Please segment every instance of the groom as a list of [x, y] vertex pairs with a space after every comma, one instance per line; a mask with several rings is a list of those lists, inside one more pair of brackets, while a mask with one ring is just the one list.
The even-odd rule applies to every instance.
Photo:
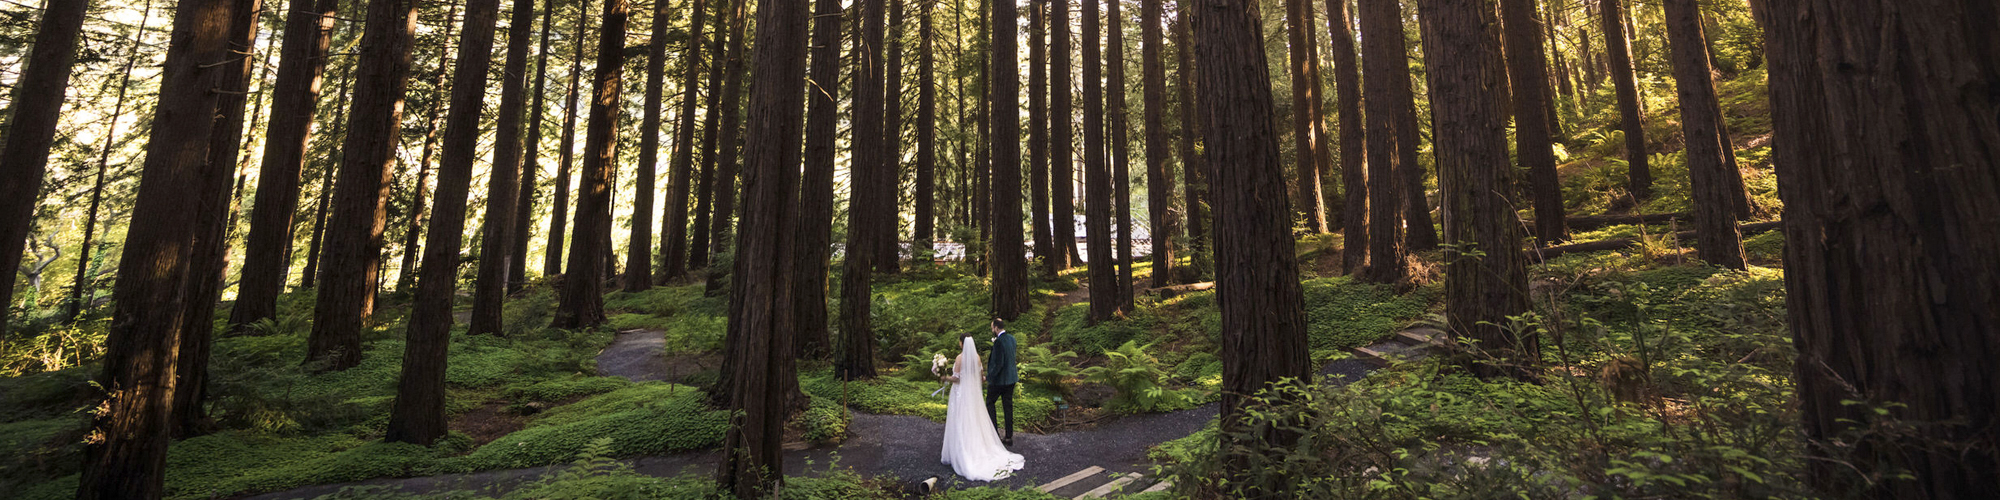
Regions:
[[995, 336], [992, 342], [992, 352], [988, 357], [990, 364], [986, 376], [987, 384], [985, 400], [990, 419], [997, 423], [1002, 422], [995, 414], [995, 400], [1000, 401], [1005, 411], [1005, 432], [1002, 440], [1005, 445], [1012, 446], [1013, 420], [1013, 398], [1018, 380], [1017, 357], [1017, 343], [1015, 337], [1005, 330], [1003, 321], [996, 317], [989, 325]]

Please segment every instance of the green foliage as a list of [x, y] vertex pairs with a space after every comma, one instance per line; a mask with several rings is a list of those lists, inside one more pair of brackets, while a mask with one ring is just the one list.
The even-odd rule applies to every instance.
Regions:
[[564, 378], [537, 381], [509, 386], [502, 392], [508, 399], [518, 401], [558, 402], [569, 399], [606, 393], [632, 385], [630, 381], [621, 377], [584, 376], [579, 374]]
[[[939, 387], [934, 383], [920, 383], [893, 376], [885, 376], [869, 380], [844, 382], [833, 376], [831, 369], [821, 368], [801, 371], [801, 387], [809, 396], [837, 403], [844, 401], [855, 411], [878, 414], [921, 416], [942, 423], [946, 413], [946, 399], [942, 393], [935, 397], [929, 395]], [[1052, 394], [1030, 389], [1017, 394], [1015, 405], [1017, 425], [1036, 425], [1048, 422], [1056, 406], [1048, 398]]]
[[1055, 353], [1045, 346], [1034, 346], [1025, 349], [1026, 353], [1018, 367], [1019, 377], [1026, 388], [1049, 393], [1067, 398], [1071, 395], [1072, 383], [1081, 373], [1071, 364], [1076, 354], [1070, 351]]
[[610, 326], [617, 330], [644, 329], [661, 330], [665, 336], [664, 354], [670, 355], [721, 350], [727, 328], [727, 297], [706, 297], [703, 284], [697, 284], [672, 287], [655, 287], [639, 293], [616, 292], [606, 295], [606, 309], [613, 311], [627, 311], [610, 317]]
[[1154, 337], [1154, 332], [1162, 326], [1163, 322], [1153, 307], [1138, 306], [1123, 319], [1115, 319], [1089, 324], [1089, 303], [1085, 302], [1070, 305], [1059, 310], [1050, 331], [1054, 344], [1060, 348], [1072, 350], [1087, 356], [1112, 351], [1128, 341], [1151, 341]]
[[1317, 359], [1367, 344], [1392, 333], [1425, 313], [1439, 296], [1440, 289], [1436, 287], [1420, 287], [1406, 294], [1397, 294], [1394, 286], [1365, 283], [1342, 277], [1305, 280], [1302, 284], [1305, 301], [1309, 346]]
[[49, 326], [12, 324], [14, 330], [0, 339], [0, 377], [14, 377], [52, 371], [57, 371], [90, 363], [104, 353], [109, 318], [96, 317], [74, 323]]
[[794, 419], [803, 430], [803, 439], [816, 442], [838, 441], [845, 438], [851, 418], [847, 410], [839, 405], [838, 401], [817, 397], [812, 397], [807, 409]]
[[1106, 352], [1107, 360], [1105, 365], [1088, 368], [1082, 372], [1086, 380], [1111, 386], [1118, 391], [1107, 406], [1113, 410], [1129, 412], [1147, 412], [1189, 406], [1187, 396], [1160, 385], [1169, 376], [1162, 364], [1148, 352], [1152, 345], [1140, 345], [1132, 341], [1128, 341], [1115, 350]]
[[938, 500], [1052, 500], [1060, 498], [1032, 488], [1026, 488], [1017, 490], [991, 486], [981, 486], [971, 488], [950, 490], [931, 498]]
[[469, 455], [445, 461], [441, 467], [452, 470], [476, 470], [523, 467], [554, 464], [581, 453], [595, 438], [606, 437], [614, 439], [613, 455], [626, 456], [701, 449], [719, 444], [727, 427], [727, 412], [708, 409], [703, 392], [691, 388], [649, 381], [552, 409], [539, 415], [525, 428], [480, 447]]
[[1782, 260], [1784, 256], [1784, 249], [1785, 239], [1782, 231], [1768, 231], [1760, 234], [1748, 236], [1743, 239], [1744, 249], [1748, 258], [1754, 260]]

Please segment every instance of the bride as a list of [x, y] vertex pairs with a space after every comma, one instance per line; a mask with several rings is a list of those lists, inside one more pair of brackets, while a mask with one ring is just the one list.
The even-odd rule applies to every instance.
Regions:
[[980, 359], [972, 337], [966, 336], [963, 341], [963, 347], [954, 368], [954, 376], [946, 377], [946, 381], [955, 384], [950, 393], [942, 449], [942, 462], [951, 465], [959, 475], [974, 481], [991, 481], [1008, 477], [1025, 466], [1025, 460], [1022, 455], [1009, 452], [1002, 444], [991, 417], [985, 410], [982, 400]]

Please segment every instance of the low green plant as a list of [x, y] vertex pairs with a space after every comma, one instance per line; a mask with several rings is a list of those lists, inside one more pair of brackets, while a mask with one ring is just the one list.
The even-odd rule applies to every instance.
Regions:
[[1104, 365], [1088, 368], [1081, 373], [1086, 380], [1108, 385], [1118, 390], [1107, 406], [1111, 409], [1133, 413], [1155, 411], [1168, 407], [1178, 407], [1186, 404], [1186, 396], [1160, 384], [1169, 376], [1162, 364], [1147, 351], [1153, 346], [1139, 344], [1134, 341], [1129, 341], [1116, 349], [1106, 352], [1107, 360]]
[[1071, 362], [1076, 356], [1075, 352], [1067, 351], [1057, 353], [1045, 346], [1033, 346], [1025, 349], [1026, 353], [1018, 367], [1020, 381], [1029, 388], [1068, 398], [1072, 396], [1073, 381], [1082, 374]]

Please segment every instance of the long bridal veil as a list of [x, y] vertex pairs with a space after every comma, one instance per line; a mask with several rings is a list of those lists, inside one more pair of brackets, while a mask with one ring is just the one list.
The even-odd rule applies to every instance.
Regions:
[[1022, 455], [1009, 452], [1002, 444], [991, 417], [985, 410], [982, 394], [982, 371], [974, 342], [971, 337], [965, 337], [957, 371], [960, 381], [950, 392], [942, 451], [942, 462], [951, 465], [959, 475], [974, 481], [990, 481], [1008, 477], [1025, 466], [1025, 460]]

